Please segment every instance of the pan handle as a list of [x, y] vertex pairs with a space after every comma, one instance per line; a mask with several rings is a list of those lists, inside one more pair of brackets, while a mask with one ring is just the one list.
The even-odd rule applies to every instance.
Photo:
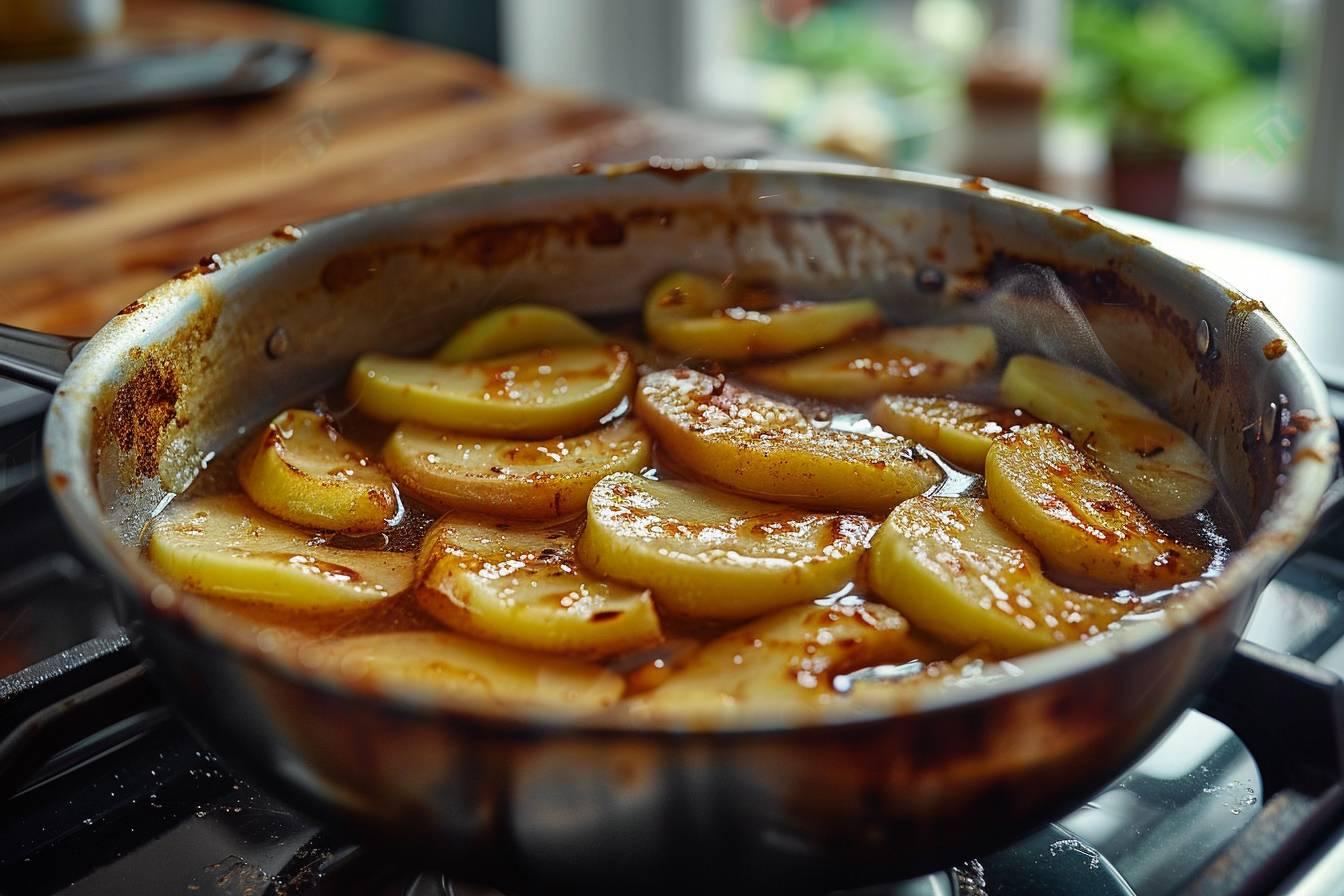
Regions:
[[62, 381], [66, 369], [87, 341], [86, 339], [43, 333], [0, 324], [0, 376], [49, 392], [54, 392]]

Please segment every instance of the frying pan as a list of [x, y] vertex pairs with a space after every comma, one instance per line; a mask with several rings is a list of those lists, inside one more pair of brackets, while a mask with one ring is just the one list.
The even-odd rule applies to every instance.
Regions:
[[[275, 234], [206, 260], [129, 305], [85, 344], [8, 330], [6, 373], [55, 388], [42, 448], [50, 490], [78, 541], [122, 587], [121, 608], [136, 647], [177, 709], [209, 746], [296, 806], [463, 876], [519, 891], [730, 889], [820, 890], [916, 875], [1001, 846], [1079, 804], [1148, 748], [1218, 670], [1268, 578], [1305, 537], [1336, 469], [1337, 437], [1323, 385], [1301, 352], [1263, 306], [1132, 236], [986, 183], [833, 165], [739, 161], [712, 166], [661, 162], [466, 188], [367, 209]], [[1025, 345], [1117, 376], [1193, 434], [1213, 459], [1244, 542], [1214, 585], [1190, 591], [1171, 609], [1100, 640], [1025, 657], [978, 682], [912, 689], [908, 701], [885, 715], [800, 727], [764, 722], [719, 732], [517, 715], [506, 717], [363, 692], [303, 674], [254, 643], [201, 623], [136, 549], [144, 522], [240, 432], [336, 380], [362, 351], [426, 352], [466, 319], [508, 301], [546, 301], [586, 315], [636, 311], [647, 284], [671, 268], [762, 276], [820, 299], [871, 293], [896, 321], [991, 320], [1012, 351]], [[1053, 328], [1060, 294], [1081, 333]]]

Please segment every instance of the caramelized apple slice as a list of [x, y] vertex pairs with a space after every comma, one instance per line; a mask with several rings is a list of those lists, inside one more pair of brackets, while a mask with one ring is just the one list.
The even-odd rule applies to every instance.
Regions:
[[477, 703], [500, 709], [539, 709], [577, 715], [596, 712], [615, 704], [625, 688], [620, 676], [597, 665], [560, 657], [540, 655], [481, 642], [447, 632], [416, 631], [369, 634], [318, 642], [304, 649], [304, 662], [357, 687], [383, 694], [402, 693], [450, 706]]
[[900, 613], [882, 605], [847, 597], [826, 607], [810, 603], [778, 610], [719, 637], [702, 647], [686, 664], [655, 689], [631, 700], [630, 711], [637, 717], [708, 722], [741, 720], [744, 715], [799, 722], [834, 709], [843, 709], [849, 698], [833, 686], [834, 677], [866, 666], [904, 662], [915, 657], [917, 648]]
[[872, 587], [883, 600], [909, 618], [914, 625], [960, 648], [984, 644], [1006, 657], [1101, 633], [1135, 603], [1093, 596], [1058, 586], [1045, 577], [1035, 550], [991, 513], [985, 500], [970, 498], [920, 497], [907, 501], [895, 509], [873, 538], [868, 576]]
[[748, 366], [742, 373], [752, 381], [788, 394], [844, 401], [871, 399], [884, 393], [929, 394], [956, 390], [983, 377], [997, 362], [997, 348], [994, 333], [988, 327], [972, 325], [893, 328], [877, 336], [832, 346], [798, 358]]
[[244, 451], [237, 464], [237, 474], [242, 488], [257, 506], [286, 521], [306, 527], [356, 533], [382, 531], [401, 513], [400, 501], [390, 476], [378, 461], [368, 457], [356, 443], [342, 436], [329, 418], [307, 410], [288, 410], [275, 417]]
[[704, 478], [733, 491], [799, 505], [881, 514], [906, 498], [922, 493], [943, 479], [941, 469], [908, 439], [814, 427], [797, 408], [727, 384], [721, 379], [685, 369], [654, 372], [642, 378], [636, 394], [635, 410], [669, 454]]
[[533, 349], [578, 345], [599, 345], [605, 341], [601, 333], [571, 313], [558, 308], [533, 304], [519, 304], [498, 309], [476, 318], [466, 324], [447, 340], [433, 358], [443, 364], [486, 359]]
[[822, 303], [800, 302], [780, 303], [777, 297], [760, 292], [726, 288], [721, 282], [690, 273], [674, 273], [663, 278], [651, 290], [645, 303], [644, 322], [646, 331], [658, 346], [683, 356], [724, 360], [744, 360], [786, 356], [843, 340], [880, 327], [883, 317], [873, 300], [863, 299]]
[[1015, 356], [1005, 368], [1000, 391], [1005, 402], [1025, 409], [1039, 418], [1062, 428], [1074, 442], [1101, 463], [1142, 508], [1158, 520], [1187, 516], [1204, 507], [1216, 492], [1216, 474], [1208, 457], [1188, 434], [1166, 421], [1127, 392], [1087, 372], [1029, 355]]
[[989, 450], [986, 463], [986, 485], [991, 509], [1038, 550], [1050, 568], [1090, 578], [1106, 585], [1151, 590], [1194, 579], [1209, 565], [1208, 553], [1182, 544], [1163, 533], [1148, 515], [1105, 472], [1053, 426], [1037, 423], [1001, 437]]
[[648, 645], [662, 639], [659, 624], [648, 590], [607, 581], [580, 568], [574, 558], [575, 523], [546, 525], [515, 523], [451, 514], [441, 519], [426, 536], [420, 555], [417, 597], [422, 607], [453, 628], [495, 642], [532, 650], [602, 656]]
[[660, 606], [682, 616], [721, 620], [745, 619], [776, 608], [822, 596], [839, 589], [853, 578], [872, 524], [866, 517], [812, 513], [735, 496], [693, 483], [658, 482], [622, 472], [599, 481], [589, 498], [587, 522], [579, 542], [579, 555], [585, 566], [606, 575], [653, 589]]
[[264, 513], [239, 494], [174, 501], [149, 523], [148, 557], [160, 572], [177, 586], [196, 594], [264, 602], [296, 609], [334, 609], [362, 607], [404, 591], [411, 583], [415, 558], [404, 553], [342, 549], [323, 544], [312, 536]]
[[545, 438], [582, 432], [592, 428], [627, 396], [635, 380], [634, 368], [626, 349], [614, 344], [603, 346], [574, 346], [525, 352], [483, 361], [448, 364], [376, 354], [362, 356], [354, 366], [349, 381], [349, 394], [361, 411], [377, 419], [395, 422], [410, 421], [455, 431], [520, 438]]
[[1038, 421], [1019, 409], [1004, 408], [972, 402], [936, 397], [888, 396], [878, 399], [869, 412], [871, 421], [891, 433], [910, 438], [940, 455], [948, 461], [971, 471], [983, 472], [986, 454], [996, 437]]
[[402, 487], [437, 510], [462, 510], [523, 519], [547, 519], [581, 512], [594, 483], [613, 472], [639, 472], [649, 461], [653, 438], [638, 420], [627, 418], [582, 435], [545, 441], [514, 441], [442, 431], [414, 423], [403, 423], [392, 435], [383, 450], [384, 461]]

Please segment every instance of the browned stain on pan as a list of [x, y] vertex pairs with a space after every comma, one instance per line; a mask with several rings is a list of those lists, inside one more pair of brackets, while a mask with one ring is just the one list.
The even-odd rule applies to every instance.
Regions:
[[117, 312], [117, 316], [130, 315], [146, 306], [139, 300], [134, 300]]
[[705, 223], [711, 230], [716, 228], [733, 240], [741, 227], [753, 226], [768, 229], [783, 252], [804, 250], [802, 228], [822, 228], [842, 258], [860, 241], [880, 246], [893, 259], [901, 256], [885, 234], [863, 219], [843, 212], [784, 212], [751, 207], [728, 209], [709, 203], [672, 206], [645, 206], [614, 212], [605, 210], [581, 213], [566, 217], [521, 219], [472, 225], [437, 244], [400, 245], [346, 251], [329, 260], [320, 274], [321, 286], [329, 292], [339, 292], [360, 286], [372, 278], [389, 259], [401, 253], [448, 259], [487, 271], [511, 266], [551, 248], [585, 245], [596, 248], [618, 247], [628, 241], [632, 232], [667, 229], [683, 217]]
[[1319, 421], [1319, 417], [1312, 409], [1301, 409], [1290, 414], [1289, 421], [1282, 431], [1282, 436], [1290, 438], [1307, 431]]
[[172, 278], [176, 280], [187, 280], [203, 274], [211, 273], [219, 270], [222, 262], [221, 256], [216, 254], [203, 257], [191, 268], [180, 272]]
[[594, 247], [616, 247], [624, 243], [626, 235], [625, 230], [625, 225], [611, 213], [603, 212], [595, 212], [588, 218], [588, 225], [585, 235], [587, 243]]
[[[1062, 209], [1058, 216], [1083, 224], [1085, 228], [1081, 231], [1074, 227], [1052, 226], [1056, 234], [1066, 239], [1081, 239], [1100, 233], [1127, 245], [1134, 246], [1146, 246], [1152, 244], [1147, 239], [1120, 231], [1110, 227], [1091, 216], [1092, 209], [1088, 207]], [[1057, 222], [1059, 218], [1046, 218], [1049, 223]]]
[[134, 471], [142, 478], [157, 476], [163, 434], [166, 428], [177, 419], [176, 410], [181, 388], [176, 371], [159, 359], [151, 358], [117, 391], [112, 401], [107, 422], [112, 435], [122, 452], [132, 458]]
[[323, 267], [320, 277], [322, 286], [329, 292], [339, 292], [354, 288], [372, 279], [385, 262], [385, 253], [381, 251], [360, 249], [344, 252], [334, 257]]
[[1228, 313], [1229, 316], [1245, 316], [1257, 311], [1267, 311], [1266, 306], [1260, 301], [1248, 298], [1232, 290], [1225, 290], [1225, 294], [1231, 303]]
[[220, 303], [213, 290], [201, 285], [202, 306], [168, 339], [149, 345], [133, 347], [125, 357], [135, 365], [133, 372], [117, 387], [108, 386], [93, 408], [94, 442], [100, 445], [113, 440], [122, 455], [122, 476], [134, 475], [144, 478], [157, 477], [163, 453], [172, 437], [168, 432], [173, 426], [184, 426], [188, 421], [182, 408], [185, 389], [212, 360], [204, 347], [214, 333], [220, 312]]

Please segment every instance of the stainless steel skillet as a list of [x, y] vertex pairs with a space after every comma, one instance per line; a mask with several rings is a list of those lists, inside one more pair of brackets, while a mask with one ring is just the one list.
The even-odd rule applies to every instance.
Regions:
[[[177, 708], [211, 747], [303, 809], [345, 821], [461, 876], [556, 893], [584, 885], [631, 891], [722, 888], [822, 889], [911, 875], [990, 849], [1059, 814], [1097, 790], [1158, 737], [1225, 659], [1267, 578], [1306, 535], [1336, 468], [1337, 439], [1324, 388], [1299, 349], [1263, 307], [1139, 240], [983, 183], [847, 167], [740, 162], [655, 168], [646, 165], [464, 188], [289, 229], [206, 262], [130, 304], [81, 349], [61, 378], [71, 345], [23, 335], [27, 361], [4, 366], [30, 382], [57, 384], [43, 444], [50, 489], [81, 544], [123, 585], [122, 608], [137, 646]], [[1047, 335], [1070, 360], [1102, 369], [1112, 363], [1134, 388], [1193, 433], [1213, 458], [1246, 541], [1213, 588], [1191, 593], [1181, 609], [1094, 644], [1065, 647], [1020, 660], [1010, 675], [971, 686], [922, 689], [898, 713], [841, 724], [697, 732], [487, 715], [371, 696], [302, 676], [253, 645], [199, 628], [135, 549], [143, 522], [240, 431], [337, 378], [361, 351], [427, 351], [462, 321], [497, 303], [540, 299], [585, 313], [634, 312], [649, 281], [676, 266], [763, 276], [820, 298], [875, 294], [896, 321], [992, 317], [1012, 348]], [[1067, 294], [1093, 334], [1076, 340], [1050, 328], [1057, 297]]]

